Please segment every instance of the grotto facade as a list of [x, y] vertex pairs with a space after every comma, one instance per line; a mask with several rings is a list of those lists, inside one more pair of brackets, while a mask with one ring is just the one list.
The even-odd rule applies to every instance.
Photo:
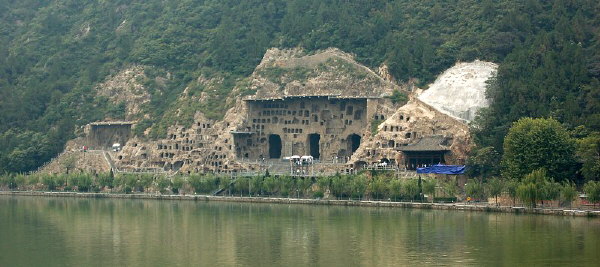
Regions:
[[[388, 79], [389, 74], [375, 72], [355, 62], [352, 56], [336, 49], [329, 49], [309, 55], [298, 49], [287, 50], [269, 49], [245, 85], [235, 87], [230, 100], [234, 103], [221, 120], [208, 119], [202, 112], [197, 112], [192, 125], [176, 125], [169, 127], [166, 139], [150, 140], [118, 132], [127, 137], [121, 151], [110, 151], [109, 155], [113, 168], [124, 171], [154, 170], [164, 172], [194, 173], [199, 172], [225, 172], [230, 173], [267, 171], [284, 174], [289, 171], [289, 158], [293, 156], [312, 156], [316, 175], [361, 169], [374, 163], [385, 162], [387, 166], [410, 170], [421, 166], [439, 163], [454, 164], [464, 164], [471, 143], [468, 125], [464, 120], [441, 111], [419, 99], [420, 90], [411, 86], [401, 86]], [[105, 143], [101, 136], [88, 136], [88, 142]], [[394, 95], [406, 95], [407, 99], [394, 99]]]

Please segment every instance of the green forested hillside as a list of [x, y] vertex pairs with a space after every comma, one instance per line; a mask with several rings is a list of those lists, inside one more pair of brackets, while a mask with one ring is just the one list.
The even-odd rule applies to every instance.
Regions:
[[[163, 123], [164, 112], [188, 85], [197, 93], [205, 89], [194, 82], [199, 75], [224, 78], [221, 89], [205, 92], [216, 101], [225, 97], [238, 80], [249, 75], [269, 47], [302, 47], [310, 51], [334, 46], [354, 54], [360, 62], [372, 68], [386, 62], [394, 77], [403, 82], [415, 77], [421, 86], [431, 82], [435, 76], [458, 61], [481, 59], [500, 63], [499, 74], [488, 90], [493, 104], [477, 122], [476, 140], [483, 146], [495, 146], [500, 152], [503, 138], [512, 122], [523, 116], [552, 116], [584, 137], [600, 129], [600, 47], [599, 43], [600, 5], [597, 0], [534, 1], [484, 0], [417, 1], [407, 0], [270, 0], [141, 1], [57, 0], [0, 0], [0, 172], [30, 171], [59, 152], [78, 126], [108, 116], [115, 118], [122, 116], [122, 108], [95, 97], [94, 85], [125, 67], [135, 64], [149, 66], [153, 73], [169, 72], [172, 78], [161, 89], [151, 82], [147, 84], [152, 95], [152, 106], [145, 111], [152, 117], [143, 124]], [[213, 110], [214, 106], [200, 107]]]

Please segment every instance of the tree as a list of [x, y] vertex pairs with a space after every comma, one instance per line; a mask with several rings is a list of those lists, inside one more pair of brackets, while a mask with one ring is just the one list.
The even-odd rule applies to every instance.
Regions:
[[164, 177], [159, 177], [158, 180], [157, 185], [158, 189], [161, 193], [162, 194], [166, 193], [170, 185], [171, 187], [171, 180], [167, 177], [162, 176]]
[[586, 180], [591, 180], [600, 181], [600, 133], [596, 132], [584, 138], [578, 140], [578, 144], [577, 155], [583, 164], [581, 171]]
[[264, 177], [262, 176], [256, 176], [253, 178], [251, 178], [250, 189], [249, 187], [250, 194], [255, 195], [262, 195], [262, 188], [263, 190], [262, 184]]
[[598, 181], [588, 181], [584, 186], [584, 192], [586, 193], [587, 199], [589, 202], [594, 204], [594, 207], [596, 203], [600, 201], [600, 182]]
[[409, 179], [402, 185], [403, 195], [407, 198], [413, 200], [418, 196], [419, 192], [418, 180], [416, 179]]
[[486, 196], [485, 188], [481, 182], [472, 179], [467, 182], [467, 183], [465, 187], [465, 190], [467, 197], [471, 197], [473, 199], [479, 200], [483, 200]]
[[513, 179], [506, 181], [505, 186], [506, 190], [509, 196], [512, 200], [512, 203], [514, 207], [516, 201], [517, 195], [517, 189], [519, 184], [518, 180], [514, 179]]
[[351, 184], [352, 192], [351, 196], [354, 198], [358, 198], [358, 199], [362, 198], [366, 191], [368, 182], [366, 176], [361, 174], [355, 177], [352, 180]]
[[426, 179], [428, 180], [424, 180], [423, 187], [423, 193], [428, 194], [431, 199], [431, 202], [434, 202], [435, 197], [435, 193], [437, 184], [437, 181], [434, 179]]
[[317, 184], [319, 188], [319, 191], [323, 193], [323, 196], [325, 196], [325, 193], [329, 190], [331, 182], [331, 178], [329, 177], [322, 177], [317, 179]]
[[100, 187], [104, 187], [113, 188], [114, 184], [114, 175], [112, 171], [112, 170], [108, 173], [103, 173], [99, 174], [97, 178], [98, 184]]
[[495, 198], [496, 205], [498, 205], [498, 196], [501, 195], [505, 187], [504, 181], [499, 178], [495, 178], [488, 180], [487, 186], [487, 190], [489, 193], [489, 195]]
[[279, 185], [279, 182], [278, 182], [276, 177], [271, 176], [267, 176], [263, 181], [262, 186], [262, 190], [266, 193], [270, 195], [272, 195], [276, 193]]
[[485, 181], [485, 177], [486, 178], [499, 175], [499, 170], [500, 157], [498, 152], [491, 146], [487, 146], [489, 147], [476, 148], [472, 150], [466, 164], [467, 166], [466, 174], [471, 177], [478, 177], [481, 181]]
[[558, 199], [560, 196], [560, 192], [562, 188], [561, 184], [552, 180], [546, 182], [543, 188], [542, 196], [541, 201], [542, 199], [542, 205], [544, 200], [548, 200], [549, 201]]
[[394, 197], [393, 198], [395, 202], [397, 199], [402, 197], [402, 181], [399, 179], [392, 179], [392, 180], [388, 185], [388, 192], [390, 193], [390, 197]]
[[374, 199], [380, 199], [384, 198], [387, 194], [388, 185], [387, 187], [388, 181], [382, 176], [378, 175], [373, 177], [369, 185], [369, 190], [371, 193], [371, 197]]
[[571, 207], [572, 202], [577, 196], [577, 192], [575, 186], [572, 182], [564, 181], [560, 192], [561, 198], [561, 199], [564, 203], [568, 203], [569, 207]]
[[570, 137], [566, 130], [559, 122], [552, 118], [546, 119], [542, 119], [522, 118], [513, 124], [504, 140], [504, 154], [502, 158], [502, 172], [503, 176], [513, 179], [520, 179], [526, 175], [537, 169], [543, 168], [547, 170], [549, 176], [558, 181], [567, 178], [573, 177], [576, 169], [576, 164], [574, 155], [575, 149], [575, 142]]
[[548, 182], [547, 173], [545, 169], [538, 169], [533, 171], [529, 174], [525, 176], [517, 188], [517, 196], [526, 204], [531, 207], [535, 208], [538, 201], [544, 199], [544, 188]]
[[70, 170], [74, 169], [76, 167], [77, 159], [75, 156], [76, 155], [71, 154], [66, 157], [62, 163], [62, 164], [66, 171], [66, 174], [69, 174]]
[[238, 177], [240, 178], [236, 179], [233, 186], [235, 191], [236, 192], [240, 194], [240, 196], [243, 196], [244, 194], [249, 192], [249, 188], [251, 180], [248, 178], [242, 177]]
[[184, 181], [181, 177], [177, 176], [176, 176], [172, 178], [171, 189], [174, 194], [179, 194], [180, 189], [183, 187]]

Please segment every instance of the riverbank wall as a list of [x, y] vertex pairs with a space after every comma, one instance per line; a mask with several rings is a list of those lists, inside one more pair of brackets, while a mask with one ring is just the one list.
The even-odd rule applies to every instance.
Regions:
[[175, 195], [141, 194], [91, 193], [69, 192], [47, 192], [25, 191], [0, 191], [0, 196], [32, 196], [55, 197], [98, 198], [129, 199], [172, 200], [236, 202], [286, 204], [325, 205], [366, 207], [380, 207], [401, 208], [426, 209], [468, 211], [527, 214], [551, 215], [585, 217], [600, 218], [600, 210], [588, 210], [537, 208], [501, 206], [482, 204], [452, 203], [432, 203], [410, 202], [374, 201], [340, 200], [288, 198], [262, 197], [213, 196], [205, 195]]

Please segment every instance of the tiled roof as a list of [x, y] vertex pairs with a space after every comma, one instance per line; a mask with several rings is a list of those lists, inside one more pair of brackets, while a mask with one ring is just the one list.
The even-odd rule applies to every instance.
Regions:
[[399, 151], [447, 151], [451, 149], [443, 144], [445, 144], [446, 138], [440, 135], [434, 136], [429, 136], [421, 138], [417, 143], [413, 144], [409, 144], [409, 145], [398, 148]]

